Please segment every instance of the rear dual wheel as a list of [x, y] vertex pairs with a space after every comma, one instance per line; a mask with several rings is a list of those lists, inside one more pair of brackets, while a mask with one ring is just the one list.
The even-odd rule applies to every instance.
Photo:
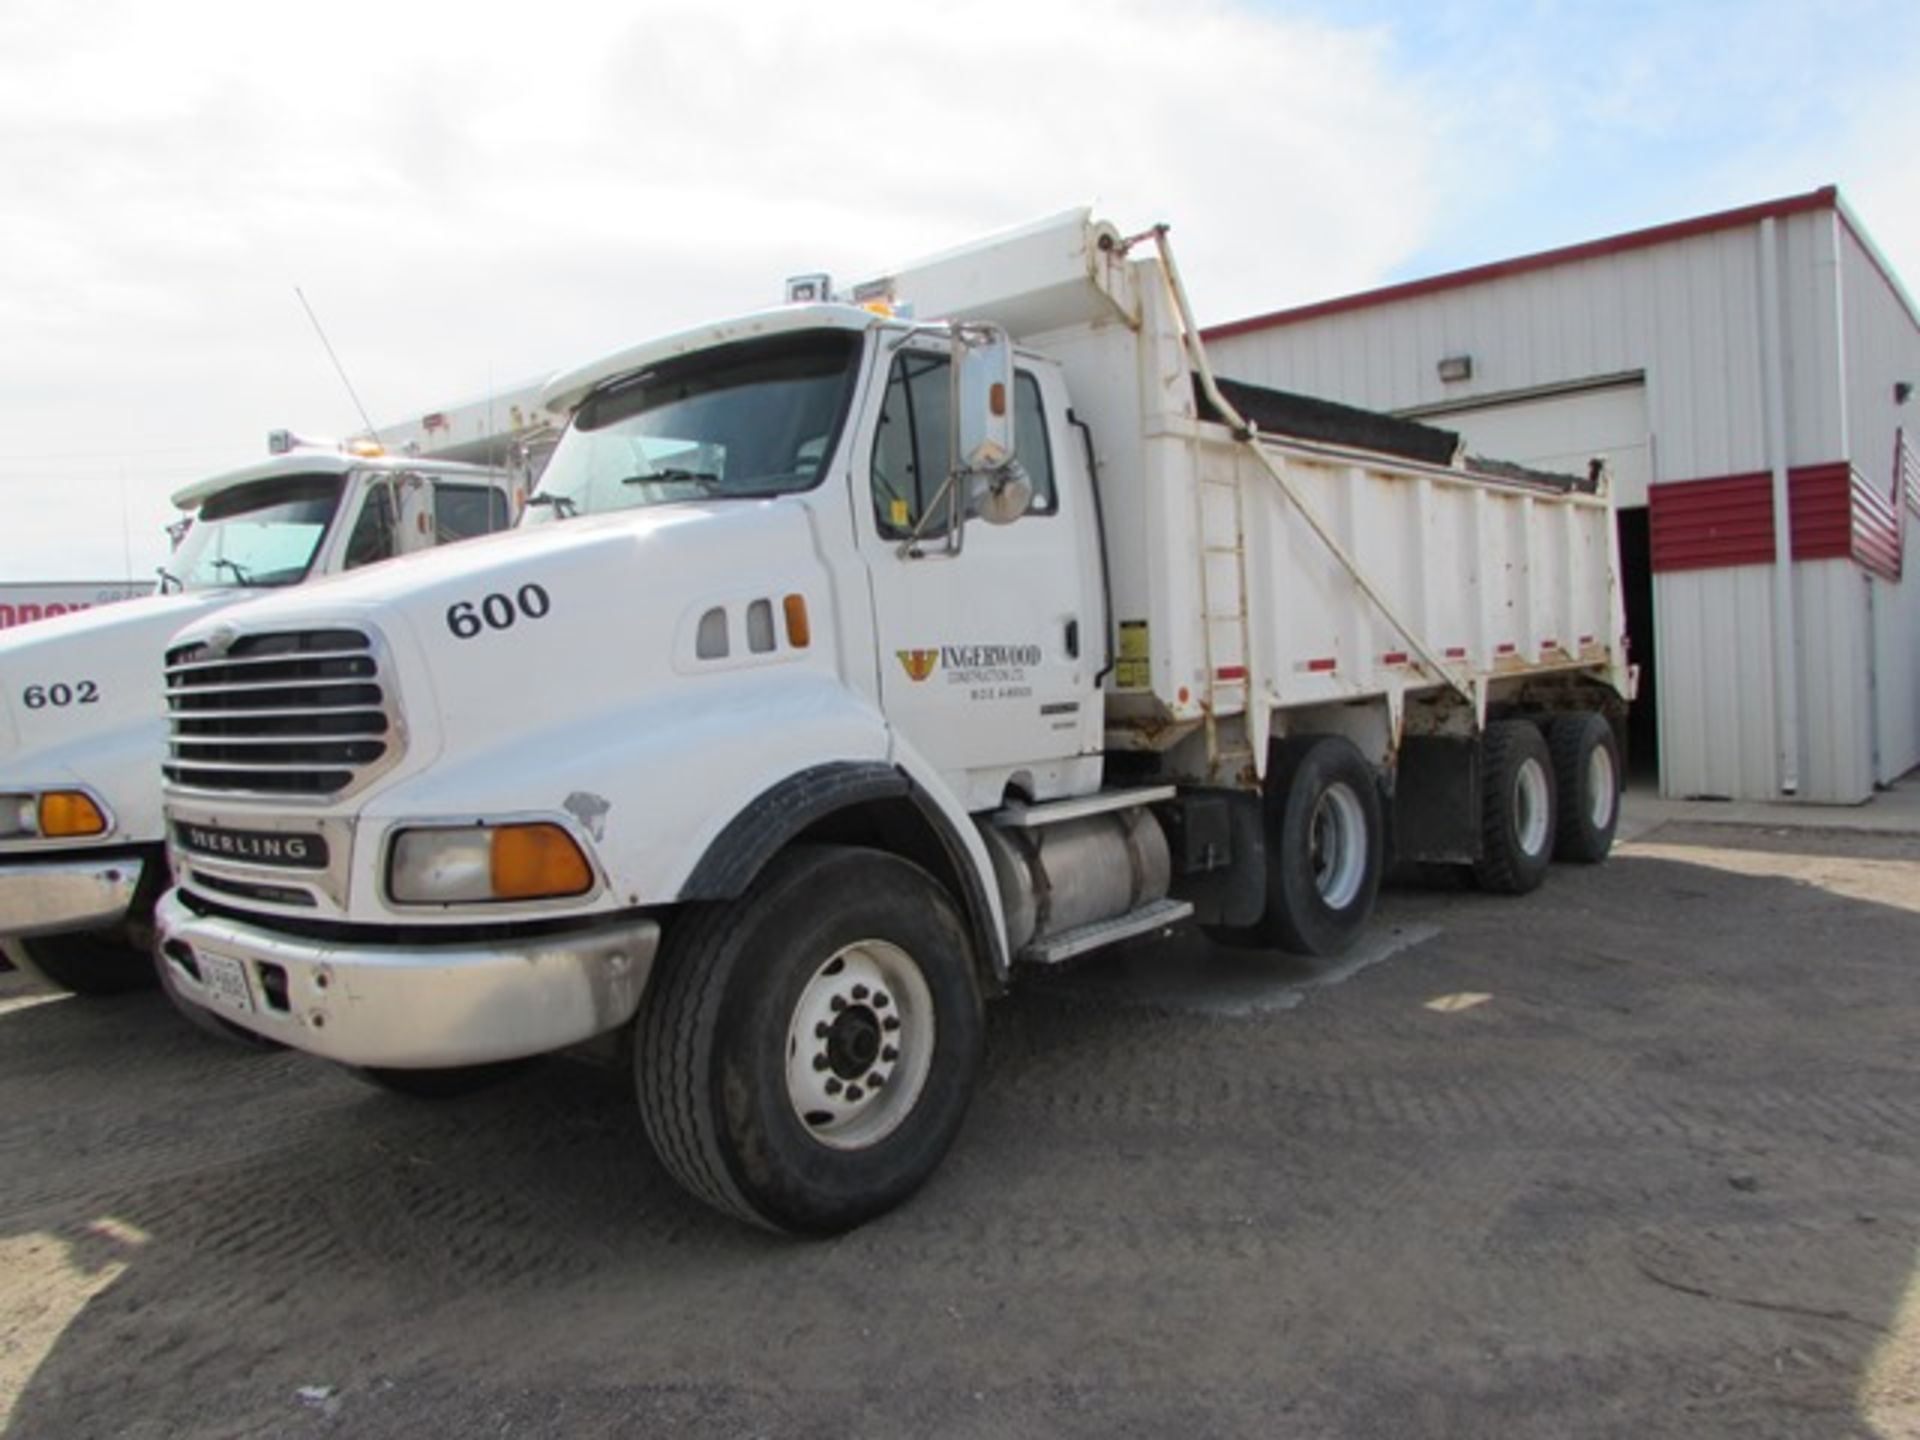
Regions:
[[1487, 891], [1516, 895], [1529, 893], [1543, 882], [1554, 853], [1556, 834], [1556, 781], [1552, 756], [1540, 729], [1529, 720], [1513, 719], [1490, 723], [1483, 733], [1481, 745], [1481, 854], [1472, 867], [1477, 883]]
[[1611, 850], [1619, 819], [1622, 767], [1612, 725], [1594, 711], [1558, 714], [1548, 721], [1545, 733], [1556, 781], [1558, 814], [1554, 858], [1561, 861], [1592, 864], [1602, 862]]

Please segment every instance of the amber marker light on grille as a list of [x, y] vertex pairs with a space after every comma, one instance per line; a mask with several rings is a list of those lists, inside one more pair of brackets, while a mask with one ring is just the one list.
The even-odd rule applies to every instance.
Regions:
[[783, 602], [784, 618], [789, 646], [795, 649], [806, 649], [810, 644], [810, 619], [804, 597], [798, 593], [785, 595]]
[[500, 827], [493, 832], [490, 854], [490, 878], [493, 895], [499, 899], [521, 899], [579, 895], [592, 888], [592, 875], [588, 863], [571, 836], [559, 825], [538, 823]]
[[40, 796], [38, 804], [38, 827], [41, 835], [47, 837], [88, 837], [104, 833], [108, 827], [105, 816], [92, 799], [83, 793], [67, 791], [48, 791]]

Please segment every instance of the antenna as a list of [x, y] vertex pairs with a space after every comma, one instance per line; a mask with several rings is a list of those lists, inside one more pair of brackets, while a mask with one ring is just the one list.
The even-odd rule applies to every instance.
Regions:
[[362, 421], [369, 439], [378, 441], [377, 432], [370, 419], [315, 313], [300, 287], [295, 285], [295, 293], [314, 328], [316, 333]]

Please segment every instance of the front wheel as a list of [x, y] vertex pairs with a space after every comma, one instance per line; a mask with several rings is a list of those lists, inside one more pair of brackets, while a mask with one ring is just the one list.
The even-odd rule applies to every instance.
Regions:
[[59, 988], [84, 996], [107, 996], [150, 986], [155, 982], [151, 962], [145, 953], [129, 946], [117, 931], [89, 931], [21, 937], [4, 942], [9, 956], [22, 969]]
[[678, 919], [657, 959], [638, 1021], [634, 1077], [644, 1126], [663, 1165], [692, 1193], [723, 1211], [774, 1230], [827, 1235], [847, 1230], [903, 1202], [932, 1173], [958, 1132], [979, 1073], [985, 1030], [969, 935], [950, 896], [928, 873], [907, 861], [873, 850], [824, 846], [796, 848], [770, 862], [741, 901], [692, 909]]

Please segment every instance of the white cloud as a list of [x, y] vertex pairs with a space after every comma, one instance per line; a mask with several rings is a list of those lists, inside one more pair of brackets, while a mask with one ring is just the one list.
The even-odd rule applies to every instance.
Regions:
[[416, 9], [348, 0], [298, 13], [268, 5], [61, 5], [13, 0], [0, 15], [0, 173], [8, 177], [10, 219], [0, 232], [0, 580], [120, 572], [122, 483], [137, 569], [154, 564], [165, 493], [200, 471], [251, 460], [274, 425], [343, 433], [358, 424], [292, 293], [301, 284], [378, 421], [404, 416], [698, 319], [771, 301], [784, 274], [826, 267], [845, 280], [1089, 198], [1122, 225], [1171, 220], [1201, 313], [1223, 318], [1369, 284], [1422, 241], [1441, 181], [1431, 106], [1390, 64], [1380, 34], [1267, 15], [1233, 3], [974, 0], [934, 7], [868, 0], [823, 8], [679, 2]]

